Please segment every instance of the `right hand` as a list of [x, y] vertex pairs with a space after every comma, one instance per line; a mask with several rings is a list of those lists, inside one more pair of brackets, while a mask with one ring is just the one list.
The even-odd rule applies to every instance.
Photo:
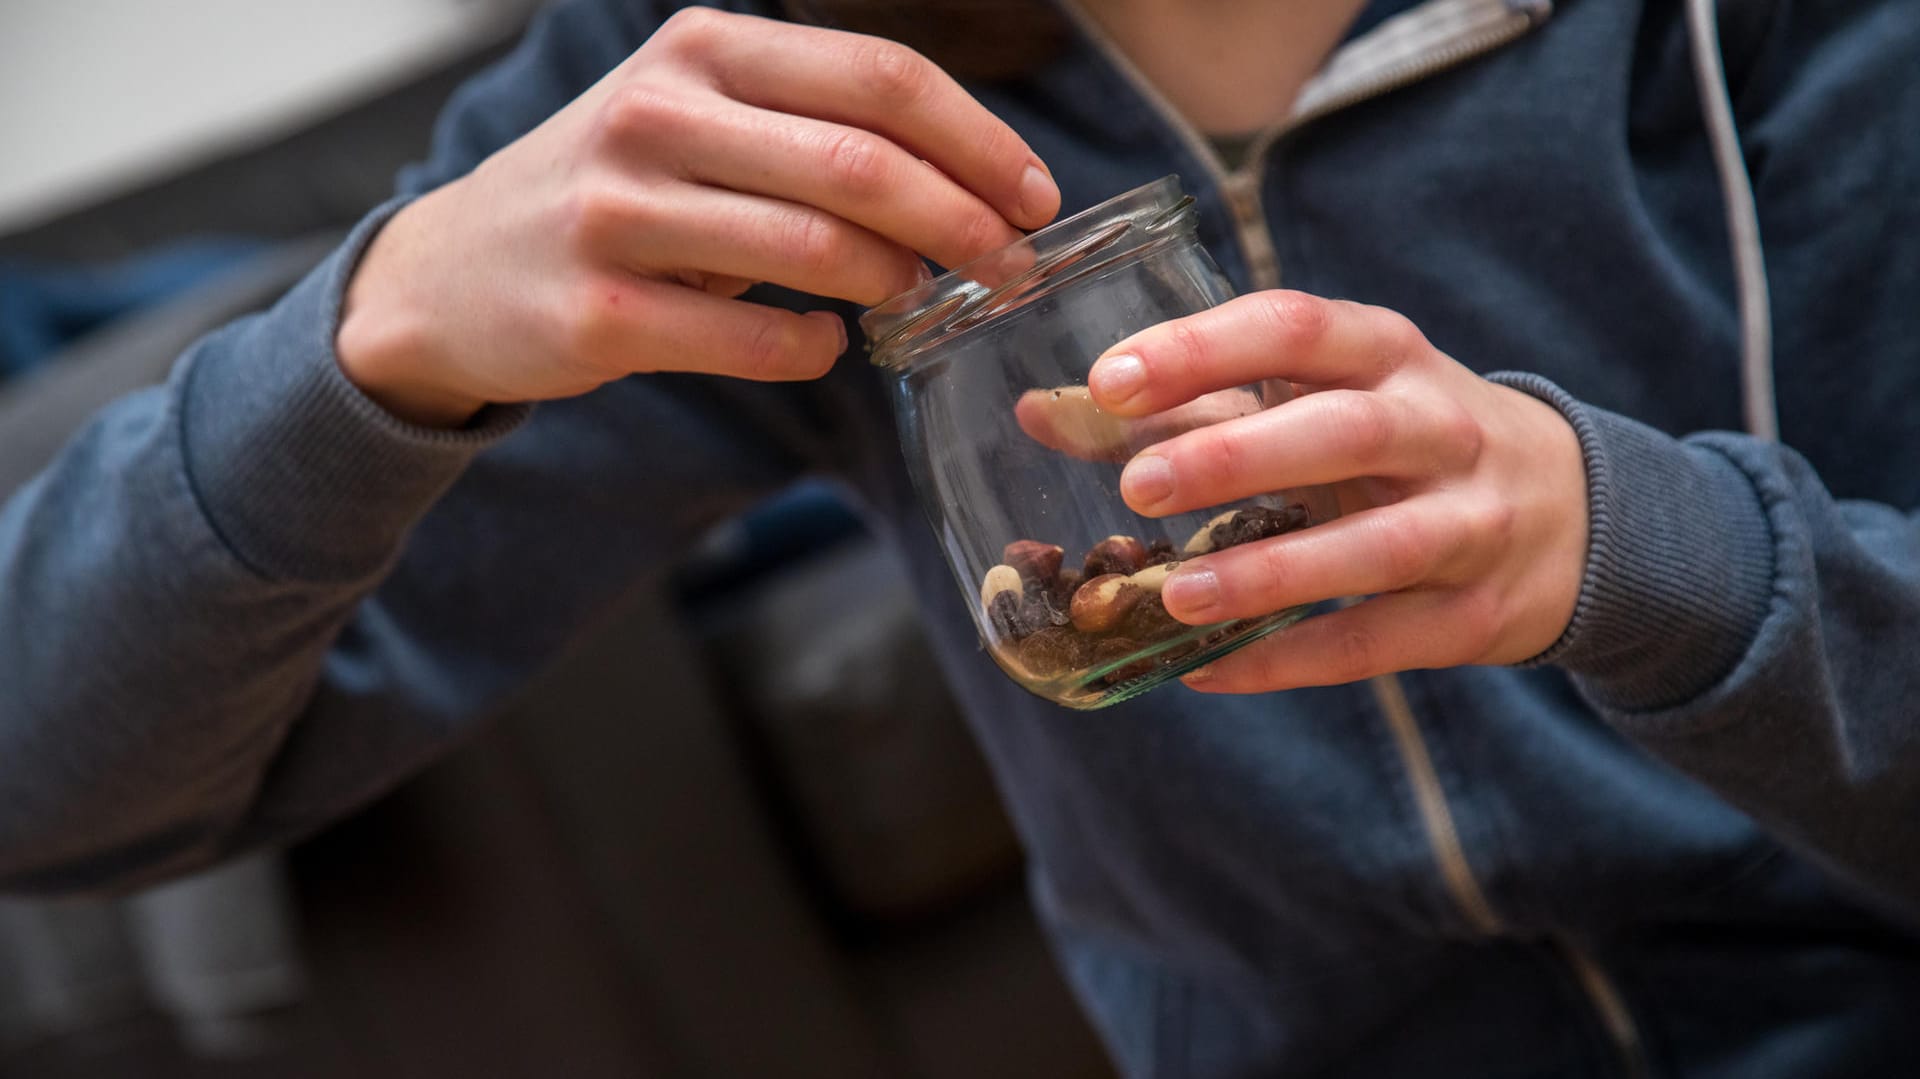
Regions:
[[673, 16], [642, 48], [580, 97], [464, 177], [417, 200], [386, 224], [360, 263], [348, 292], [337, 344], [341, 367], [372, 398], [405, 420], [456, 427], [486, 404], [569, 397], [632, 373], [674, 369], [764, 380], [808, 379], [824, 375], [845, 348], [843, 325], [828, 311], [799, 314], [737, 299], [755, 282], [871, 305], [925, 280], [924, 256], [949, 267], [984, 254], [1053, 219], [1060, 192], [1027, 144], [934, 65], [905, 47], [880, 39], [697, 8]]

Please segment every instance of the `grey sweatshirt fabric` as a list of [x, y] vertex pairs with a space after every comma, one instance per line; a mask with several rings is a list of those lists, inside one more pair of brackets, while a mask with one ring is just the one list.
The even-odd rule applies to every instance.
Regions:
[[[1309, 122], [1270, 148], [1258, 178], [1285, 284], [1400, 309], [1451, 355], [1557, 406], [1579, 432], [1591, 492], [1592, 547], [1578, 612], [1564, 639], [1531, 667], [1410, 672], [1399, 679], [1435, 783], [1418, 788], [1401, 729], [1361, 685], [1228, 699], [1165, 690], [1094, 715], [1067, 713], [1021, 694], [987, 660], [904, 479], [878, 376], [854, 361], [803, 387], [652, 375], [534, 410], [495, 408], [462, 433], [418, 431], [385, 415], [340, 376], [330, 346], [343, 286], [368, 238], [411, 194], [458, 176], [585, 88], [642, 42], [672, 5], [582, 0], [553, 9], [519, 51], [453, 102], [428, 164], [280, 305], [198, 343], [165, 387], [117, 403], [0, 515], [0, 887], [44, 892], [123, 887], [303, 833], [379, 792], [454, 743], [706, 523], [802, 473], [843, 476], [912, 567], [935, 639], [1032, 856], [1034, 896], [1067, 970], [1127, 1075], [1603, 1075], [1624, 1021], [1661, 1073], [1744, 1078], [1920, 1072], [1908, 1019], [1920, 1002], [1920, 721], [1919, 395], [1920, 285], [1920, 114], [1920, 12], [1911, 5], [1725, 4], [1720, 21], [1774, 284], [1781, 445], [1723, 432], [1740, 427], [1738, 333], [1721, 204], [1678, 5], [1568, 0], [1528, 35], [1480, 58]], [[972, 88], [1051, 164], [1071, 210], [1175, 170], [1197, 195], [1202, 238], [1241, 288], [1249, 281], [1224, 191], [1114, 67], [1084, 40], [1031, 78]], [[819, 302], [765, 288], [755, 298], [802, 308]], [[1462, 872], [1488, 909], [1461, 909]], [[1596, 1011], [1595, 970], [1618, 1007]], [[1451, 847], [1432, 827], [1437, 791]]]

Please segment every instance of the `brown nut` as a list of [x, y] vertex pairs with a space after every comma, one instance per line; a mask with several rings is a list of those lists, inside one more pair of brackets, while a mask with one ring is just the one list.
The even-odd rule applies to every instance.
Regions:
[[1017, 602], [1024, 594], [1023, 582], [1018, 571], [1010, 566], [1002, 564], [990, 568], [983, 578], [980, 594], [983, 609], [990, 610], [997, 595], [1010, 592]]
[[1168, 562], [1176, 561], [1178, 557], [1170, 541], [1164, 540], [1157, 540], [1150, 544], [1146, 550], [1145, 564], [1149, 567]]
[[1087, 578], [1091, 579], [1106, 574], [1130, 574], [1144, 567], [1147, 561], [1147, 551], [1137, 538], [1114, 534], [1094, 546], [1087, 555], [1084, 567]]
[[1085, 579], [1080, 570], [1070, 569], [1062, 569], [1049, 583], [1044, 592], [1044, 598], [1050, 610], [1058, 611], [1064, 616], [1060, 624], [1065, 624], [1064, 615], [1069, 611], [1072, 597]]
[[1074, 627], [1085, 633], [1099, 633], [1114, 627], [1147, 593], [1130, 583], [1126, 577], [1116, 574], [1107, 574], [1090, 579], [1076, 591], [1071, 602], [1070, 617]]
[[1003, 549], [1002, 562], [1014, 568], [1025, 581], [1045, 583], [1052, 580], [1059, 571], [1064, 557], [1064, 548], [1031, 540], [1015, 540]]

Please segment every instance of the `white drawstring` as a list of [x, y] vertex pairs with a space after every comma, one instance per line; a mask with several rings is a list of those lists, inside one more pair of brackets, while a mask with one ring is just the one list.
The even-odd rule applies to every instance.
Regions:
[[1747, 431], [1757, 438], [1778, 440], [1778, 423], [1772, 371], [1770, 300], [1754, 196], [1737, 135], [1721, 59], [1715, 0], [1689, 0], [1686, 5], [1694, 71], [1723, 196], [1735, 272], [1742, 347], [1743, 412]]

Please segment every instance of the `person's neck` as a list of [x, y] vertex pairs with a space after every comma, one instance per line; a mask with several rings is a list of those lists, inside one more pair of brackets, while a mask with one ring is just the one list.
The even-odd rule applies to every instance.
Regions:
[[1337, 47], [1364, 4], [1363, 0], [1080, 0], [1084, 9], [1151, 83], [1193, 125], [1208, 135], [1230, 136], [1250, 134], [1282, 121], [1299, 91]]

